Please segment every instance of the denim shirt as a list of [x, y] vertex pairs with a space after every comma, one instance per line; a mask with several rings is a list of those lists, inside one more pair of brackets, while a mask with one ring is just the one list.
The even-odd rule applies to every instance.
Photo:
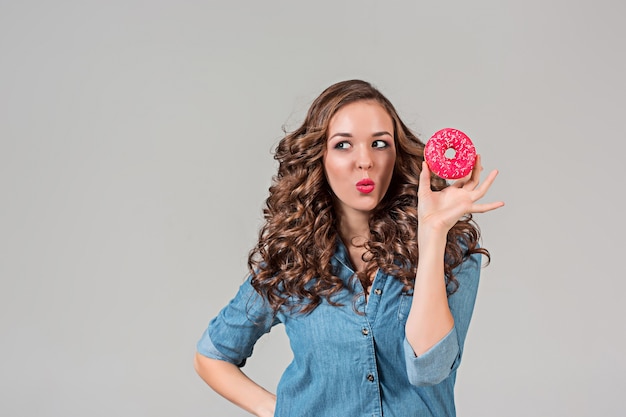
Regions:
[[368, 417], [455, 416], [454, 383], [475, 301], [480, 273], [480, 255], [474, 255], [456, 269], [455, 275], [461, 286], [447, 299], [454, 318], [454, 328], [425, 353], [417, 358], [405, 337], [405, 325], [412, 301], [412, 295], [404, 290], [400, 281], [378, 270], [368, 299], [358, 294], [362, 289], [351, 266], [345, 246], [339, 242], [332, 262], [336, 273], [346, 284], [346, 288], [332, 298], [344, 306], [333, 306], [324, 301], [308, 315], [284, 311], [274, 314], [268, 304], [252, 287], [249, 278], [241, 286], [236, 296], [210, 323], [197, 345], [199, 354], [242, 366], [252, 353], [255, 342], [273, 326], [281, 322], [285, 327], [293, 354], [293, 360], [283, 374], [277, 388], [276, 417]]

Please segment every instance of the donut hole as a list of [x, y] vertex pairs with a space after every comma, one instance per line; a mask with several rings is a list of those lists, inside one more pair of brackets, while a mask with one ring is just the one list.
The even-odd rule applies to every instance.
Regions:
[[448, 159], [453, 159], [456, 155], [456, 151], [453, 147], [449, 148], [445, 151], [444, 156]]

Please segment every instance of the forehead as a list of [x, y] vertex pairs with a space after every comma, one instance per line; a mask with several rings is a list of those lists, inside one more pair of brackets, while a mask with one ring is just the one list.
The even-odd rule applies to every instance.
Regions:
[[342, 129], [348, 128], [353, 129], [361, 128], [365, 129], [369, 127], [373, 128], [379, 126], [380, 128], [393, 129], [393, 119], [386, 109], [378, 102], [372, 100], [351, 102], [339, 108], [329, 121], [329, 130]]

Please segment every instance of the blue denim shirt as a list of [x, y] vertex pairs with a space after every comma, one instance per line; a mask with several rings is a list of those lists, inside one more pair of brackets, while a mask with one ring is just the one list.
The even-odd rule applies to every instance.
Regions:
[[417, 358], [405, 337], [405, 325], [412, 301], [411, 294], [403, 291], [403, 285], [393, 277], [379, 270], [375, 277], [367, 303], [363, 295], [355, 299], [355, 292], [363, 291], [354, 275], [345, 245], [339, 244], [332, 262], [337, 274], [348, 286], [332, 299], [343, 304], [340, 308], [324, 302], [308, 315], [280, 311], [275, 316], [265, 301], [252, 288], [249, 277], [241, 286], [236, 296], [210, 323], [197, 345], [198, 352], [208, 357], [223, 360], [241, 366], [252, 353], [255, 342], [276, 324], [283, 323], [293, 352], [293, 360], [282, 376], [277, 388], [276, 417], [396, 417], [427, 416], [446, 417], [455, 416], [454, 383], [475, 301], [480, 273], [480, 255], [474, 255], [454, 271], [461, 287], [448, 299], [455, 323], [454, 327], [442, 340]]

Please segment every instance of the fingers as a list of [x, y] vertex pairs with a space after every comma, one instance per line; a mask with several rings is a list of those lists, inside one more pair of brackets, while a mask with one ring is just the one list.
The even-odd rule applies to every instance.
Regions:
[[[483, 182], [474, 191], [475, 194], [473, 200], [477, 201], [483, 197], [484, 197], [487, 192], [493, 183], [498, 174], [498, 170], [492, 170]], [[471, 212], [476, 213], [482, 213], [496, 209], [504, 206], [504, 202], [500, 201], [495, 202], [478, 204], [473, 204], [471, 208]]]
[[[499, 172], [496, 170], [491, 171], [481, 183], [480, 179], [483, 169], [481, 156], [477, 155], [474, 167], [469, 175], [452, 183], [449, 188], [436, 193], [449, 201], [455, 200], [459, 202], [464, 199], [467, 213], [484, 213], [504, 206], [504, 202], [500, 201], [479, 204], [476, 202], [484, 197], [494, 182]], [[418, 198], [424, 199], [433, 197], [434, 195], [430, 188], [431, 172], [426, 161], [423, 161], [419, 179], [418, 190]]]
[[475, 189], [480, 182], [480, 177], [483, 170], [481, 155], [477, 155], [475, 160], [474, 167], [469, 177], [469, 180], [465, 183], [463, 188], [470, 189]]
[[496, 202], [480, 204], [474, 204], [471, 209], [472, 214], [473, 213], [483, 213], [494, 210], [503, 206], [504, 206], [504, 202], [500, 201]]
[[483, 197], [486, 193], [493, 183], [498, 174], [498, 170], [492, 170], [485, 179], [475, 190], [476, 191], [478, 196], [476, 200]]
[[474, 168], [473, 168], [469, 179], [464, 186], [464, 188], [474, 189], [478, 185], [480, 181], [480, 176], [483, 170], [482, 163], [481, 155], [477, 155], [474, 164]]
[[422, 161], [422, 168], [419, 179], [418, 190], [418, 197], [422, 196], [431, 191], [430, 187], [430, 183], [431, 175], [429, 167], [426, 161]]
[[481, 156], [477, 155], [471, 172], [466, 176], [454, 182], [451, 186], [458, 188], [463, 188], [471, 190], [475, 188], [479, 184], [480, 180], [480, 176], [483, 169], [481, 162]]

